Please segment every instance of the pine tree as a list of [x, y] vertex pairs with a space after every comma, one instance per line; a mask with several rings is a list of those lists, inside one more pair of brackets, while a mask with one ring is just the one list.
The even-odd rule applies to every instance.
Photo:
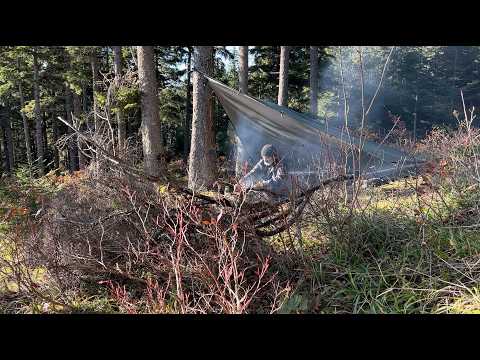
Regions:
[[39, 68], [38, 59], [39, 53], [37, 47], [33, 47], [33, 76], [34, 80], [33, 86], [34, 90], [35, 110], [35, 141], [37, 153], [37, 160], [39, 171], [39, 175], [42, 176], [45, 174], [45, 153], [43, 135], [43, 121], [41, 113], [40, 102], [40, 95], [39, 72]]
[[[245, 94], [248, 94], [248, 46], [239, 46], [239, 91]], [[241, 140], [238, 136], [235, 136], [236, 151], [235, 172], [236, 176], [238, 177], [242, 175], [242, 165], [244, 160], [243, 147]]]
[[187, 65], [186, 88], [185, 111], [184, 138], [184, 158], [186, 164], [189, 156], [190, 147], [191, 131], [192, 111], [191, 106], [192, 108], [191, 101], [191, 79], [192, 61], [192, 57], [193, 49], [189, 46], [187, 52], [188, 53], [187, 58]]
[[[211, 92], [207, 85], [207, 80], [198, 72], [193, 72], [193, 106], [192, 129], [191, 146], [189, 162], [188, 187], [198, 189], [207, 188], [213, 185], [216, 177], [216, 151], [214, 147], [214, 141], [215, 137], [213, 119], [212, 115]], [[198, 46], [194, 48], [194, 65], [196, 69], [210, 76], [213, 70], [213, 58], [214, 54], [213, 47], [209, 46]]]
[[[126, 143], [126, 125], [123, 110], [119, 105], [116, 111], [117, 124], [118, 130], [118, 152], [122, 153], [125, 147]], [[123, 67], [122, 47], [118, 46], [113, 46], [114, 60], [115, 85], [117, 90], [119, 89], [122, 75]]]
[[288, 86], [289, 68], [290, 46], [282, 46], [280, 54], [280, 66], [278, 100], [278, 105], [283, 106], [288, 106]]
[[97, 48], [93, 46], [90, 50], [90, 54], [89, 56], [91, 68], [92, 76], [93, 100], [93, 109], [94, 127], [96, 136], [99, 136], [101, 131], [101, 124], [99, 116], [98, 96], [100, 91], [98, 82], [99, 82], [98, 74], [99, 69], [98, 67]]
[[137, 46], [138, 67], [139, 81], [141, 100], [142, 124], [142, 138], [144, 162], [144, 170], [148, 175], [157, 177], [161, 175], [163, 171], [163, 152], [161, 128], [159, 113], [159, 108], [157, 92], [157, 83], [155, 69], [154, 54], [153, 47], [149, 46]]
[[310, 113], [315, 116], [319, 115], [318, 114], [318, 47], [312, 45], [310, 48]]

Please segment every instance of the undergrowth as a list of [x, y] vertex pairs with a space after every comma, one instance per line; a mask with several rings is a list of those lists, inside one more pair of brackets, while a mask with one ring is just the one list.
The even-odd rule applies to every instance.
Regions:
[[[3, 178], [0, 184], [0, 242], [1, 246], [0, 311], [16, 313], [87, 312], [114, 313], [413, 313], [479, 313], [480, 227], [478, 202], [480, 195], [477, 154], [479, 133], [474, 130], [461, 128], [454, 132], [436, 130], [418, 147], [434, 159], [420, 176], [403, 179], [363, 191], [355, 201], [349, 200], [342, 185], [318, 192], [305, 212], [300, 223], [301, 238], [294, 227], [269, 239], [257, 239], [240, 231], [236, 219], [221, 212], [210, 214], [183, 205], [162, 186], [149, 190], [124, 178], [105, 173], [103, 179], [90, 177], [89, 171], [68, 175], [50, 175], [33, 181], [24, 170], [11, 179]], [[41, 257], [26, 253], [35, 250]]]

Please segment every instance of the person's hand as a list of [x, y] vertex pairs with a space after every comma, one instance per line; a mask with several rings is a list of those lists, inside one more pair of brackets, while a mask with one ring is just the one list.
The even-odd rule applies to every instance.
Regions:
[[260, 189], [264, 187], [264, 185], [263, 181], [259, 181], [255, 183], [253, 187], [253, 189]]

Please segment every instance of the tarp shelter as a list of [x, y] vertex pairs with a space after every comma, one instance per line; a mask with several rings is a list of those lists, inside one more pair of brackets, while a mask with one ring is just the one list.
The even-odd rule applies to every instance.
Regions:
[[[376, 178], [397, 177], [415, 168], [421, 160], [399, 149], [372, 141], [366, 141], [356, 136], [351, 135], [342, 121], [329, 121], [323, 124], [319, 119], [267, 101], [261, 101], [227, 86], [203, 74], [208, 81], [208, 84], [214, 92], [227, 114], [242, 145], [244, 153], [251, 164], [259, 160], [259, 150], [266, 143], [272, 144], [278, 148], [281, 156], [288, 165], [289, 172], [297, 174], [315, 174], [314, 179], [341, 173], [345, 174], [354, 173], [362, 174], [365, 178]], [[310, 182], [313, 176], [309, 176]]]

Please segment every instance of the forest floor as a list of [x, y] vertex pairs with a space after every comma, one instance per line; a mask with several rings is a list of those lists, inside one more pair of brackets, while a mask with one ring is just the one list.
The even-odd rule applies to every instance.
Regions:
[[[435, 186], [425, 177], [403, 179], [386, 185], [368, 189], [360, 195], [354, 210], [343, 205], [339, 194], [319, 194], [316, 199], [324, 205], [334, 200], [330, 206], [319, 205], [306, 208], [301, 225], [301, 243], [294, 245], [295, 229], [264, 240], [279, 254], [276, 266], [278, 275], [288, 287], [274, 312], [279, 313], [480, 313], [480, 233], [477, 229], [479, 214], [477, 205], [480, 192], [475, 184], [464, 191], [456, 192], [449, 188]], [[14, 177], [1, 179], [0, 185], [0, 312], [11, 313], [97, 312], [141, 312], [140, 307], [133, 311], [131, 303], [122, 300], [118, 290], [94, 284], [94, 290], [85, 285], [79, 287], [70, 298], [68, 307], [49, 299], [61, 299], [58, 288], [51, 288], [51, 278], [43, 264], [27, 265], [21, 264], [23, 270], [14, 270], [20, 261], [19, 255], [11, 249], [19, 244], [12, 237], [27, 239], [35, 230], [36, 217], [40, 217], [45, 205], [62, 191], [79, 192], [85, 187], [83, 172], [60, 176], [51, 174], [41, 179], [33, 180], [20, 172]], [[173, 305], [164, 307], [161, 312], [179, 312]], [[21, 276], [27, 277], [30, 281], [22, 281]], [[248, 312], [263, 312], [249, 308]]]

